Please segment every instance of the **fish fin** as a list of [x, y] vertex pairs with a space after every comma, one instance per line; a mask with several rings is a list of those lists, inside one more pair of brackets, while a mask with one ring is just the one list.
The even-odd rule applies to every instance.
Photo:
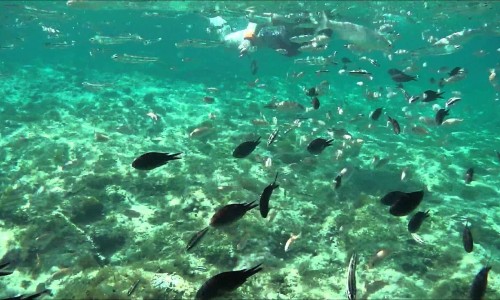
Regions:
[[328, 25], [329, 23], [329, 21], [325, 11], [322, 11], [321, 20], [320, 20], [318, 28], [315, 31], [315, 35], [322, 31], [327, 30], [331, 30]]
[[0, 265], [0, 269], [2, 269], [6, 267], [10, 264], [10, 262], [6, 262], [1, 264]]

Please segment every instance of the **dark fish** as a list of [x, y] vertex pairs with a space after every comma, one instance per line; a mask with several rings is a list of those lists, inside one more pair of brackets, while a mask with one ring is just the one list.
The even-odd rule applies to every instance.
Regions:
[[456, 67], [452, 69], [448, 74], [450, 77], [454, 76], [458, 74], [462, 68], [460, 67]]
[[375, 109], [370, 115], [370, 118], [375, 121], [377, 121], [381, 115], [383, 111], [383, 108], [379, 108]]
[[462, 234], [462, 238], [464, 249], [467, 253], [471, 253], [473, 250], [473, 238], [472, 234], [470, 230], [470, 225], [469, 227], [468, 222], [466, 222]]
[[253, 204], [256, 202], [254, 201], [242, 204], [230, 204], [223, 207], [218, 210], [212, 217], [210, 221], [210, 225], [214, 227], [219, 227], [231, 224], [240, 219], [246, 214], [246, 212], [258, 206], [258, 204]]
[[418, 231], [422, 224], [424, 220], [428, 217], [429, 217], [429, 210], [425, 211], [426, 212], [421, 211], [417, 212], [410, 220], [408, 224], [408, 230], [410, 233], [414, 233]]
[[249, 269], [244, 269], [236, 271], [232, 271], [220, 273], [212, 277], [203, 284], [197, 292], [195, 298], [197, 300], [206, 300], [213, 299], [222, 295], [225, 293], [236, 290], [239, 287], [245, 283], [248, 278], [262, 270], [261, 264]]
[[279, 132], [279, 128], [277, 128], [269, 135], [267, 143], [267, 146], [270, 146], [276, 139]]
[[343, 57], [342, 56], [341, 61], [343, 64], [347, 64], [352, 62], [349, 58], [345, 57]]
[[308, 152], [316, 155], [321, 153], [326, 147], [331, 146], [333, 139], [327, 140], [322, 138], [318, 138], [313, 140], [312, 140], [307, 147]]
[[496, 151], [497, 158], [500, 163], [500, 151]]
[[444, 119], [448, 114], [449, 116], [449, 109], [444, 109], [442, 108], [438, 110], [435, 117], [435, 121], [438, 126], [442, 124], [444, 120]]
[[251, 73], [252, 75], [256, 75], [258, 70], [257, 60], [256, 62], [256, 60], [252, 60], [250, 68], [251, 68]]
[[422, 102], [430, 102], [435, 100], [439, 98], [443, 99], [442, 94], [443, 96], [444, 92], [438, 92], [430, 90], [426, 90], [423, 94], [423, 97]]
[[474, 170], [472, 167], [470, 168], [466, 171], [465, 178], [465, 182], [466, 184], [470, 184], [473, 180]]
[[391, 206], [389, 211], [391, 215], [398, 216], [403, 216], [407, 215], [412, 211], [419, 205], [422, 200], [424, 195], [424, 190], [408, 193], [406, 193], [406, 196], [400, 198]]
[[10, 262], [6, 262], [1, 264], [0, 265], [0, 278], [1, 276], [5, 276], [9, 275], [13, 273], [13, 271], [8, 271], [3, 269], [6, 268], [9, 264], [10, 266]]
[[319, 95], [318, 91], [316, 87], [313, 87], [306, 90], [306, 95], [312, 97], [317, 96]]
[[340, 174], [336, 176], [334, 180], [335, 183], [334, 188], [334, 189], [338, 189], [341, 185], [341, 178], [342, 178]]
[[389, 116], [388, 115], [388, 119], [391, 124], [393, 128], [393, 130], [396, 135], [400, 134], [400, 132], [401, 132], [399, 123], [394, 119]]
[[356, 268], [356, 253], [353, 253], [350, 259], [347, 275], [346, 290], [346, 295], [348, 300], [355, 300], [357, 291], [356, 286], [356, 274], [355, 276]]
[[313, 107], [315, 110], [319, 109], [320, 105], [319, 99], [317, 97], [313, 97], [311, 101], [311, 103]]
[[130, 288], [127, 293], [127, 296], [131, 296], [134, 293], [138, 286], [140, 282], [140, 279], [138, 279]]
[[135, 159], [132, 163], [132, 167], [139, 170], [151, 170], [164, 165], [170, 161], [173, 160], [181, 159], [181, 157], [176, 157], [181, 154], [181, 152], [173, 154], [157, 152], [149, 152], [142, 155]]
[[195, 234], [189, 241], [186, 247], [186, 251], [188, 251], [197, 245], [205, 235], [209, 229], [208, 225], [207, 227], [206, 227]]
[[394, 192], [390, 192], [383, 197], [381, 199], [381, 203], [385, 205], [391, 206], [397, 202], [397, 201], [403, 197], [406, 197], [406, 193], [398, 191], [392, 191]]
[[488, 274], [492, 267], [490, 266], [485, 266], [487, 267], [483, 267], [475, 277], [471, 286], [469, 296], [471, 300], [479, 300], [483, 299], [484, 296], [486, 291], [488, 278]]
[[243, 158], [247, 156], [252, 153], [260, 142], [260, 137], [258, 137], [257, 140], [253, 141], [248, 141], [244, 142], [237, 146], [233, 152], [233, 157], [238, 158]]
[[397, 69], [396, 69], [392, 68], [394, 69], [389, 69], [388, 72], [391, 76], [392, 80], [399, 83], [411, 81], [417, 81], [416, 76], [413, 76], [406, 74], [403, 72]]
[[269, 201], [273, 191], [280, 186], [276, 184], [276, 181], [278, 176], [278, 172], [275, 177], [275, 178], [274, 182], [265, 187], [260, 197], [259, 207], [262, 218], [266, 218], [269, 212]]

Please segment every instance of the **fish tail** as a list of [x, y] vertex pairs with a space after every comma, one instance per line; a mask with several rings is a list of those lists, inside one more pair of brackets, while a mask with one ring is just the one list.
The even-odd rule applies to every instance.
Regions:
[[256, 202], [256, 200], [255, 200], [251, 202], [250, 202], [246, 204], [245, 205], [245, 209], [246, 207], [247, 211], [252, 209], [258, 206], [258, 204], [254, 202]]
[[330, 146], [331, 144], [334, 140], [335, 139], [329, 139], [331, 140], [327, 140], [326, 144], [328, 145], [326, 146]]
[[167, 154], [167, 156], [170, 160], [181, 159], [181, 157], [176, 157], [181, 154], [183, 153], [181, 152], [177, 152], [179, 153], [171, 154]]
[[279, 172], [277, 172], [274, 180], [273, 184], [274, 186], [276, 182], [278, 177]]
[[256, 142], [257, 144], [260, 143], [261, 136], [260, 136], [255, 140], [255, 144]]
[[261, 271], [264, 268], [260, 267], [263, 264], [261, 263], [249, 269], [246, 269], [244, 272], [244, 273], [246, 277], [247, 278]]

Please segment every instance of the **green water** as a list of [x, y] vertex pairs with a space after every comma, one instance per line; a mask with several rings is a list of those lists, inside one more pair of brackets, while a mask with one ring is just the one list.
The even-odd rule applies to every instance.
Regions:
[[[147, 1], [84, 1], [68, 5], [63, 1], [1, 1], [0, 14], [0, 262], [9, 262], [13, 274], [0, 277], [0, 299], [50, 289], [43, 299], [192, 299], [204, 281], [221, 272], [244, 269], [262, 263], [263, 269], [234, 292], [222, 296], [231, 299], [345, 299], [346, 272], [351, 253], [358, 253], [357, 296], [363, 299], [467, 299], [474, 276], [486, 265], [492, 265], [485, 299], [500, 299], [498, 272], [500, 249], [500, 157], [499, 78], [492, 78], [490, 70], [500, 71], [500, 10], [498, 2], [391, 2]], [[375, 32], [384, 23], [394, 27], [385, 37], [393, 43], [392, 50], [351, 52], [335, 31], [325, 51], [288, 57], [264, 47], [241, 58], [237, 49], [223, 46], [208, 48], [175, 46], [186, 39], [217, 40], [206, 32], [210, 17], [221, 16], [236, 30], [245, 29], [249, 12], [282, 14], [325, 11], [330, 20], [357, 24]], [[270, 199], [270, 217], [263, 219], [256, 208], [227, 228], [212, 228], [193, 250], [184, 251], [191, 236], [208, 225], [212, 216], [223, 205], [256, 201], [265, 187], [273, 181], [277, 171], [279, 187]], [[403, 85], [411, 96], [440, 88], [436, 83], [457, 65], [465, 70], [465, 79], [441, 87], [444, 99], [409, 104], [386, 71], [394, 67], [419, 78]], [[398, 190], [406, 192], [425, 190], [421, 205], [407, 217], [393, 217], [379, 200], [387, 193]], [[150, 151], [181, 153], [183, 158], [148, 172], [132, 168], [131, 163], [137, 156]], [[459, 52], [435, 56], [433, 42], [464, 29], [475, 29], [479, 33], [458, 42]], [[462, 99], [449, 110], [456, 123], [435, 126], [433, 104], [442, 108], [452, 95]], [[309, 154], [305, 148], [314, 138], [332, 138], [332, 128], [346, 130], [353, 138], [335, 134], [333, 144], [318, 155]], [[424, 244], [417, 243], [406, 229], [413, 212], [431, 210], [418, 233]], [[262, 142], [248, 157], [239, 160], [230, 155], [238, 144], [261, 136]], [[326, 80], [330, 88], [319, 97], [321, 107], [314, 111], [304, 91]], [[335, 65], [315, 66], [295, 64], [295, 59], [331, 55], [336, 50]], [[271, 101], [298, 101], [306, 110], [292, 113], [265, 108]], [[113, 37], [136, 35], [142, 38], [113, 46], [90, 42], [97, 35]], [[475, 250], [466, 254], [461, 241], [466, 218], [471, 224]], [[365, 69], [372, 73], [373, 80], [341, 73], [343, 56], [352, 60], [346, 70]], [[132, 64], [111, 59], [114, 54], [147, 57], [155, 62]], [[403, 133], [396, 135], [386, 123], [388, 115], [398, 120]], [[370, 112], [381, 106], [385, 111], [378, 121], [370, 120]], [[275, 128], [280, 130], [277, 141], [268, 147], [265, 142]], [[332, 180], [345, 168], [341, 186], [334, 190]], [[466, 170], [472, 167], [475, 175], [470, 185], [464, 182]], [[251, 60], [257, 61], [258, 73], [251, 75]], [[381, 92], [377, 99], [367, 99], [366, 92]], [[381, 249], [389, 255], [379, 260], [373, 257]], [[381, 66], [370, 65], [363, 56], [376, 60]], [[131, 295], [126, 294], [138, 279], [139, 283]], [[299, 236], [284, 250], [292, 234]], [[290, 74], [304, 72], [303, 78], [292, 78]], [[202, 100], [213, 96], [213, 103]], [[206, 132], [197, 136], [196, 129]]]

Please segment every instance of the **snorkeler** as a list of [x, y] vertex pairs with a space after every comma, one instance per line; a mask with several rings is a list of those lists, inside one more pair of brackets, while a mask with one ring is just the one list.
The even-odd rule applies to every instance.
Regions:
[[[249, 22], [246, 28], [242, 30], [231, 32], [231, 27], [225, 22], [219, 23], [216, 32], [220, 35], [223, 42], [226, 46], [238, 48], [241, 56], [254, 51], [259, 47], [265, 47], [273, 49], [279, 53], [286, 56], [294, 56], [299, 54], [302, 49], [314, 47], [321, 51], [325, 48], [323, 43], [317, 43], [318, 35], [313, 26], [301, 26], [297, 24], [274, 21], [269, 24], [258, 24], [253, 22]], [[330, 32], [322, 32], [321, 36], [325, 35], [329, 38], [331, 36]]]

